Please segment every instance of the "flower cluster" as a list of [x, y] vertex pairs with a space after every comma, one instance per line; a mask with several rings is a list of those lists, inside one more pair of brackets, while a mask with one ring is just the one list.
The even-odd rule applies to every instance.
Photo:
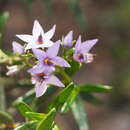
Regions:
[[95, 45], [98, 40], [97, 39], [84, 41], [83, 43], [81, 40], [81, 36], [79, 36], [76, 42], [73, 38], [73, 31], [71, 31], [61, 40], [59, 40], [55, 42], [51, 40], [55, 32], [56, 26], [55, 24], [49, 31], [45, 33], [42, 27], [36, 19], [34, 23], [32, 31], [32, 35], [22, 34], [24, 35], [16, 35], [17, 37], [26, 43], [24, 46], [14, 41], [12, 44], [14, 54], [23, 55], [24, 55], [28, 53], [32, 53], [34, 56], [36, 60], [35, 64], [33, 64], [34, 66], [28, 70], [28, 73], [30, 73], [32, 78], [32, 84], [35, 84], [35, 87], [36, 97], [39, 97], [43, 95], [46, 91], [48, 87], [48, 85], [53, 85], [55, 86], [64, 87], [64, 85], [59, 79], [59, 78], [54, 75], [58, 66], [61, 67], [71, 67], [67, 60], [68, 60], [63, 53], [62, 57], [58, 56], [59, 51], [61, 46], [69, 51], [69, 49], [73, 49], [73, 56], [71, 57], [74, 61], [82, 63], [89, 63], [93, 61], [93, 54], [89, 53], [90, 49]]

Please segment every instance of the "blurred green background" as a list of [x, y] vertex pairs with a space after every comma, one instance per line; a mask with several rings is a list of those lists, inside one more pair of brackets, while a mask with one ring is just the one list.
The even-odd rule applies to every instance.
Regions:
[[[104, 102], [100, 105], [94, 105], [89, 103], [85, 103], [91, 130], [130, 130], [130, 64], [130, 0], [64, 0], [0, 0], [0, 30], [1, 34], [0, 47], [7, 51], [12, 51], [12, 41], [15, 40], [20, 41], [14, 36], [17, 34], [25, 34], [27, 33], [31, 34], [33, 22], [36, 18], [41, 23], [45, 31], [49, 29], [55, 24], [57, 25], [56, 32], [54, 37], [54, 41], [60, 39], [62, 35], [66, 35], [70, 30], [74, 30], [74, 39], [77, 39], [78, 35], [81, 34], [83, 40], [98, 38], [99, 40], [98, 44], [91, 51], [96, 54], [94, 62], [90, 64], [84, 65], [82, 69], [76, 74], [74, 78], [75, 82], [82, 83], [88, 83], [107, 84], [113, 86], [113, 91], [109, 94], [96, 95]], [[76, 126], [71, 114], [61, 117], [60, 114], [57, 118], [58, 124], [61, 130], [77, 130], [77, 126]], [[6, 95], [8, 103], [9, 104], [17, 97], [24, 94], [27, 90], [26, 88], [8, 87]], [[4, 21], [9, 14], [9, 17], [5, 25], [5, 21]], [[15, 115], [16, 119], [20, 118], [16, 113]], [[12, 108], [10, 111], [13, 112]], [[21, 77], [19, 75], [19, 80]]]

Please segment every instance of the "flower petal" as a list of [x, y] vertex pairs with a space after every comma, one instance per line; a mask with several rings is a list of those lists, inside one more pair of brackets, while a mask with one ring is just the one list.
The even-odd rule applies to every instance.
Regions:
[[37, 39], [41, 34], [43, 37], [44, 31], [42, 27], [39, 23], [38, 20], [35, 20], [34, 23], [32, 33], [35, 40], [37, 40]]
[[43, 44], [37, 45], [36, 48], [45, 48], [46, 46], [46, 48], [50, 47], [54, 44], [51, 40], [45, 39]]
[[60, 87], [64, 87], [64, 85], [56, 76], [52, 75], [47, 79], [49, 80], [46, 80], [47, 84], [54, 85]]
[[45, 69], [41, 64], [37, 64], [39, 65], [36, 65], [33, 67], [27, 70], [28, 73], [35, 74], [42, 73]]
[[21, 54], [25, 53], [24, 52], [24, 49], [22, 45], [14, 41], [12, 42], [13, 50], [13, 51], [16, 55], [16, 53]]
[[87, 63], [91, 63], [93, 61], [94, 57], [94, 55], [90, 53], [88, 53], [84, 55], [84, 62]]
[[39, 49], [32, 49], [33, 52], [35, 56], [38, 60], [42, 60], [41, 59], [43, 60], [46, 55], [47, 54], [43, 51]]
[[64, 46], [66, 46], [70, 47], [74, 44], [72, 44], [73, 36], [73, 31], [71, 31], [65, 36], [64, 41]]
[[33, 41], [33, 37], [30, 35], [25, 35], [27, 34], [18, 35], [17, 33], [16, 37], [17, 37], [23, 41], [28, 43], [32, 43]]
[[32, 48], [36, 48], [36, 44], [30, 43], [28, 43], [25, 48], [25, 50], [32, 49]]
[[47, 53], [47, 56], [52, 57], [53, 57], [57, 56], [60, 46], [60, 40], [57, 41], [49, 48], [48, 49], [46, 53]]
[[55, 24], [49, 31], [44, 34], [43, 38], [46, 37], [47, 39], [51, 39], [53, 36], [55, 32], [56, 26]]
[[47, 85], [45, 81], [41, 81], [43, 82], [37, 82], [35, 86], [36, 97], [40, 97], [41, 96], [45, 93], [47, 89]]
[[18, 65], [14, 65], [12, 66], [7, 66], [8, 72], [7, 71], [6, 75], [9, 76], [13, 75], [19, 72], [20, 71], [20, 67]]
[[65, 60], [62, 58], [58, 56], [54, 57], [56, 58], [53, 58], [54, 63], [57, 65], [65, 67], [70, 67], [69, 63]]
[[81, 48], [81, 35], [79, 35], [78, 39], [75, 46], [75, 52], [78, 52]]
[[84, 53], [88, 53], [93, 46], [98, 42], [98, 39], [93, 39], [95, 40], [88, 40], [82, 43], [81, 47], [81, 51]]
[[43, 72], [49, 74], [55, 71], [55, 67], [53, 66], [46, 65], [42, 63], [39, 63], [42, 65], [42, 69], [43, 67], [45, 71]]

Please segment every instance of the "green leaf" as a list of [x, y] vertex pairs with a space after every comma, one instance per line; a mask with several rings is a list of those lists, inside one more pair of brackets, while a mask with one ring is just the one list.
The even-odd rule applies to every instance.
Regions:
[[38, 120], [38, 121], [43, 119], [44, 117], [45, 119], [46, 114], [33, 112], [26, 112], [25, 115], [29, 120]]
[[76, 87], [75, 89], [73, 89], [72, 93], [71, 93], [65, 102], [61, 109], [61, 114], [63, 114], [67, 112], [70, 108], [72, 104], [76, 98], [79, 93], [79, 92]]
[[38, 125], [36, 129], [37, 130], [51, 130], [53, 124], [56, 114], [56, 109], [54, 108], [52, 109], [51, 110], [48, 114], [47, 114], [45, 118], [43, 118], [43, 119]]
[[17, 103], [16, 106], [19, 110], [21, 114], [25, 117], [26, 117], [26, 112], [32, 112], [32, 109], [25, 103], [21, 101]]
[[13, 118], [10, 116], [12, 115], [10, 115], [6, 112], [0, 111], [0, 124], [3, 124], [1, 123], [6, 124], [11, 124], [9, 125], [13, 124]]
[[69, 75], [72, 76], [80, 69], [81, 65], [80, 63], [75, 61], [73, 61], [69, 62], [69, 63], [71, 67], [69, 68], [65, 68], [65, 72]]
[[58, 126], [54, 123], [54, 125], [53, 125], [51, 130], [59, 130]]
[[[66, 60], [68, 57], [72, 57], [74, 52], [74, 48], [73, 48], [69, 49], [69, 50], [65, 52]], [[64, 37], [62, 41], [64, 42]], [[64, 47], [64, 46], [63, 45], [63, 47]], [[70, 60], [70, 59], [69, 58], [69, 60]]]
[[54, 109], [59, 110], [66, 101], [69, 96], [69, 94], [70, 96], [74, 88], [74, 84], [72, 83], [70, 83], [66, 88], [59, 93], [59, 94], [50, 105], [49, 108], [49, 110], [53, 108], [56, 108]]
[[89, 93], [80, 93], [80, 95], [82, 98], [84, 100], [90, 103], [94, 104], [99, 105], [103, 104], [103, 101], [100, 101], [102, 100], [97, 97]]
[[81, 99], [79, 96], [74, 102], [71, 107], [74, 117], [79, 127], [79, 130], [89, 130], [89, 127], [87, 123], [88, 122], [87, 119], [86, 113]]
[[103, 92], [109, 92], [113, 89], [112, 88], [111, 86], [103, 85], [98, 85], [90, 84], [86, 84], [84, 85], [80, 85], [79, 88], [80, 91], [83, 92], [91, 93], [92, 92], [100, 92], [98, 93]]
[[[34, 111], [38, 111], [39, 109], [43, 109], [45, 103], [46, 105], [46, 103], [49, 104], [48, 99], [49, 101], [49, 97], [53, 95], [58, 89], [57, 87], [49, 87], [47, 90], [47, 91], [43, 96], [39, 98], [35, 98], [33, 101], [32, 105], [31, 105]], [[44, 105], [43, 103], [44, 101]]]
[[37, 122], [38, 121], [30, 121], [32, 122], [28, 122], [14, 129], [15, 130], [36, 130]]

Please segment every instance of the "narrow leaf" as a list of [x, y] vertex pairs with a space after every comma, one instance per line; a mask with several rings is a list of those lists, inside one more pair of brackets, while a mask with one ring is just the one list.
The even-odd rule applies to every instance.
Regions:
[[16, 106], [19, 110], [21, 114], [25, 117], [26, 117], [26, 112], [32, 112], [32, 109], [25, 103], [21, 101], [22, 102], [18, 102]]
[[90, 103], [94, 104], [99, 105], [103, 104], [103, 101], [94, 95], [93, 95], [89, 93], [80, 93], [80, 95], [82, 98], [84, 100]]
[[26, 112], [25, 115], [29, 120], [38, 120], [38, 121], [43, 119], [44, 117], [45, 119], [46, 114], [33, 112]]
[[49, 110], [53, 108], [56, 108], [54, 109], [59, 110], [65, 102], [69, 96], [72, 92], [72, 91], [74, 88], [74, 84], [72, 83], [70, 83], [64, 90], [59, 93], [59, 94], [50, 105], [49, 108]]
[[85, 92], [89, 93], [94, 92], [100, 92], [98, 93], [103, 92], [109, 92], [113, 89], [112, 88], [111, 86], [103, 85], [98, 85], [90, 84], [86, 84], [84, 85], [80, 85], [79, 88], [81, 92]]
[[36, 130], [37, 122], [35, 121], [30, 121], [32, 122], [28, 122], [14, 129], [15, 130]]
[[86, 113], [81, 99], [79, 96], [74, 102], [71, 107], [74, 117], [79, 127], [79, 130], [89, 130], [89, 127], [87, 123], [88, 122], [87, 119]]
[[37, 130], [51, 130], [56, 114], [56, 111], [54, 107], [52, 110], [51, 108], [51, 111], [47, 114], [45, 118], [43, 118], [43, 119], [38, 125], [36, 129]]
[[72, 93], [71, 93], [64, 104], [61, 109], [61, 114], [65, 114], [70, 108], [72, 104], [76, 98], [79, 93], [79, 92], [76, 87], [75, 89], [73, 89]]
[[54, 123], [53, 127], [52, 125], [52, 130], [59, 130], [58, 126]]
[[13, 124], [13, 118], [10, 116], [12, 115], [10, 115], [6, 112], [0, 111], [0, 124], [11, 124], [9, 125]]

